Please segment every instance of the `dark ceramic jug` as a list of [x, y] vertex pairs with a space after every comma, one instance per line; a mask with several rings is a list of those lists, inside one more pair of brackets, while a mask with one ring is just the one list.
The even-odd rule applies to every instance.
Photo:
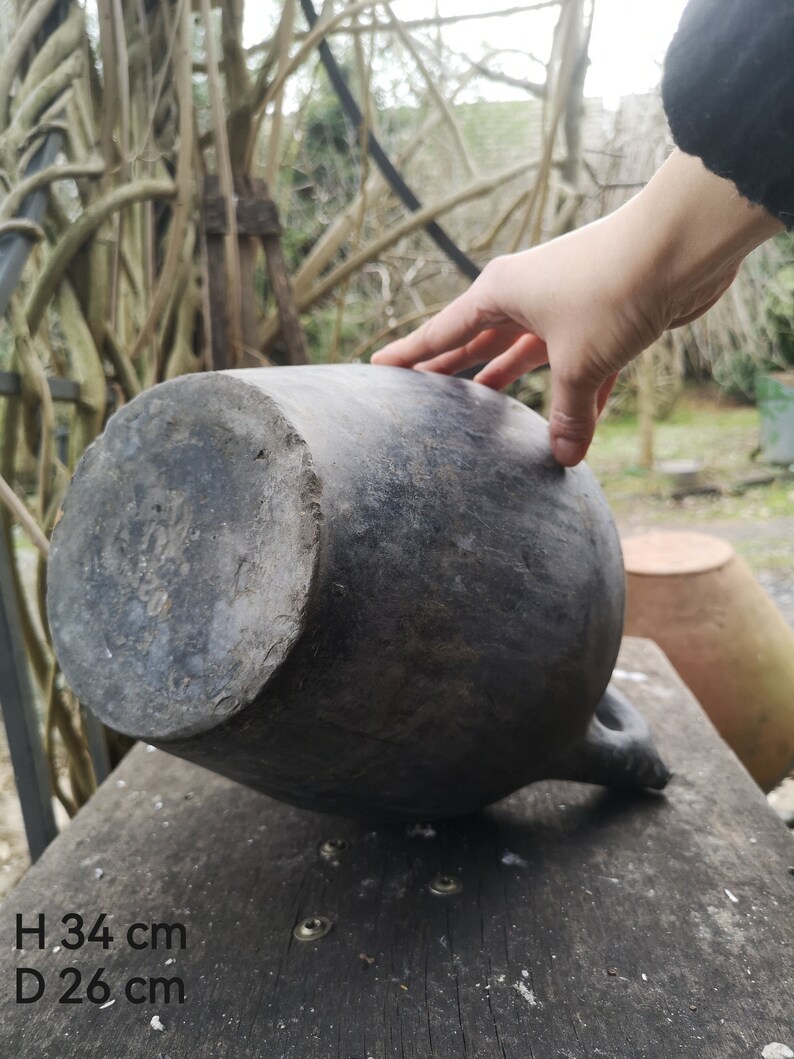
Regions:
[[75, 693], [108, 725], [287, 801], [325, 811], [427, 819], [469, 812], [542, 777], [568, 778], [606, 784], [663, 787], [668, 777], [640, 717], [623, 698], [606, 691], [618, 650], [623, 622], [624, 578], [618, 537], [605, 499], [589, 469], [562, 470], [551, 458], [544, 419], [512, 400], [468, 381], [383, 367], [320, 366], [247, 370], [183, 377], [150, 390], [119, 411], [80, 462], [53, 540], [49, 571], [49, 614], [60, 664]]

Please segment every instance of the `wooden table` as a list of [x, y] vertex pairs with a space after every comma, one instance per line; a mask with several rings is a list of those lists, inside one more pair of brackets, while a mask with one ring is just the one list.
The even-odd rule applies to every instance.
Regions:
[[[617, 681], [646, 714], [675, 777], [665, 795], [621, 794], [566, 783], [537, 784], [474, 818], [414, 828], [357, 824], [287, 807], [159, 752], [136, 748], [7, 900], [0, 912], [0, 1056], [4, 1059], [478, 1059], [643, 1059], [760, 1057], [771, 1042], [794, 1046], [794, 843], [761, 794], [719, 738], [656, 647], [645, 641], [625, 642]], [[46, 991], [38, 1003], [15, 1004], [15, 973], [18, 966], [40, 971]], [[79, 941], [59, 920], [71, 911], [81, 914], [87, 934], [100, 912], [108, 914], [92, 941], [69, 953], [60, 939]], [[26, 934], [24, 952], [14, 950], [16, 914], [28, 928], [46, 915], [45, 950]], [[319, 916], [333, 921], [331, 932], [313, 942], [294, 939], [295, 924]], [[436, 896], [428, 886], [437, 875], [462, 883], [458, 893]], [[57, 1000], [78, 978], [69, 966], [83, 973], [73, 1005]], [[332, 837], [351, 844], [330, 857], [318, 851]], [[92, 994], [102, 1005], [85, 1000], [87, 982], [103, 967]], [[28, 995], [39, 979], [22, 976]], [[114, 939], [102, 948], [104, 926]]]

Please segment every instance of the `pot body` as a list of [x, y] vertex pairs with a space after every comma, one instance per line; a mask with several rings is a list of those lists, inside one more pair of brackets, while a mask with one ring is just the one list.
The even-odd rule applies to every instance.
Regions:
[[183, 377], [150, 390], [117, 413], [77, 469], [51, 553], [49, 610], [56, 647], [65, 675], [78, 695], [105, 723], [282, 799], [327, 811], [428, 819], [472, 811], [540, 777], [583, 772], [574, 760], [612, 672], [622, 633], [624, 582], [619, 538], [600, 488], [586, 466], [564, 470], [551, 457], [545, 420], [509, 398], [467, 381], [390, 368], [353, 365], [244, 370]]
[[776, 786], [794, 766], [794, 633], [746, 564], [726, 541], [702, 533], [668, 532], [630, 537], [624, 542], [628, 595], [625, 629], [628, 634], [654, 639], [662, 648], [721, 734], [759, 785], [767, 791]]

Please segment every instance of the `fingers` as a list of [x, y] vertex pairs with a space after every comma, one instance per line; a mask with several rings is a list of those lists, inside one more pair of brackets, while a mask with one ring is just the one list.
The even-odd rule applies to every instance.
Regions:
[[[423, 370], [451, 374], [498, 357], [509, 351], [532, 330], [526, 312], [510, 309], [511, 300], [507, 295], [515, 285], [515, 261], [504, 256], [490, 262], [469, 289], [411, 334], [388, 345], [371, 357], [371, 364], [412, 368], [422, 364]], [[537, 364], [536, 340], [532, 339], [524, 352]], [[484, 379], [488, 386], [506, 385], [495, 381], [499, 376], [498, 372], [490, 378], [487, 374]]]
[[608, 377], [600, 387], [598, 391], [597, 402], [597, 415], [601, 415], [618, 377], [618, 373], [614, 373]]
[[558, 375], [553, 378], [552, 406], [549, 421], [552, 452], [557, 462], [566, 467], [573, 467], [584, 459], [594, 434], [598, 411], [598, 401], [606, 383], [602, 384], [600, 390], [590, 384]]
[[417, 364], [415, 370], [425, 372], [452, 375], [482, 363], [487, 358], [487, 354], [480, 352], [473, 348], [473, 344], [469, 343], [464, 347], [433, 357], [429, 360]]
[[[442, 355], [456, 351], [472, 342], [487, 328], [508, 321], [500, 314], [486, 313], [479, 303], [479, 296], [476, 282], [467, 292], [452, 302], [410, 335], [391, 343], [372, 356], [371, 363], [375, 364], [409, 367]], [[468, 366], [478, 361], [469, 361]]]
[[448, 374], [452, 374], [487, 361], [509, 349], [520, 336], [521, 332], [519, 328], [506, 326], [502, 328], [489, 328], [483, 331], [464, 346], [432, 358], [417, 365], [418, 370]]
[[502, 389], [527, 372], [547, 362], [548, 356], [545, 342], [534, 334], [523, 334], [506, 351], [489, 362], [476, 376], [474, 381], [495, 389]]

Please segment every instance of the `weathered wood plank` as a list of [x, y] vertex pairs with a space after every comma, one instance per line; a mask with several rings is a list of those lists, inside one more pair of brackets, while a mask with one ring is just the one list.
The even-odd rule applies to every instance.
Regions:
[[274, 293], [277, 305], [281, 332], [288, 354], [288, 363], [293, 365], [310, 363], [294, 297], [294, 293], [284, 257], [280, 235], [264, 235], [262, 239], [269, 281]]
[[235, 366], [233, 359], [230, 355], [229, 340], [228, 301], [226, 279], [226, 264], [224, 236], [208, 235], [206, 239], [210, 313], [211, 325], [211, 365], [213, 370], [223, 370]]
[[[252, 236], [281, 235], [282, 231], [275, 204], [268, 198], [262, 198], [266, 193], [261, 181], [249, 182], [248, 186], [253, 188], [246, 197], [238, 197], [236, 213], [237, 231], [239, 235]], [[225, 199], [217, 196], [205, 198], [204, 209], [204, 223], [207, 234], [222, 235], [228, 234], [229, 228]]]
[[[254, 282], [256, 247], [252, 237], [260, 239], [264, 251], [268, 278], [276, 300], [281, 332], [287, 351], [287, 362], [291, 364], [307, 364], [309, 359], [281, 242], [282, 231], [276, 206], [269, 196], [267, 184], [261, 179], [246, 178], [236, 181], [236, 225], [241, 263], [242, 301], [242, 315], [241, 328], [244, 345], [249, 354], [241, 359], [246, 364], [258, 363], [255, 354], [259, 345]], [[225, 284], [226, 268], [224, 237], [230, 232], [226, 201], [219, 194], [220, 185], [217, 176], [211, 175], [205, 179], [203, 221], [207, 241], [211, 315], [213, 323], [213, 365], [216, 369], [235, 366], [229, 362], [226, 347], [228, 340], [228, 310]]]
[[[538, 784], [474, 818], [435, 825], [431, 831], [351, 823], [287, 807], [158, 752], [134, 751], [0, 909], [0, 1056], [4, 1059], [278, 1059], [429, 1059], [558, 1059], [758, 1056], [774, 1040], [794, 1048], [794, 843], [759, 791], [715, 733], [656, 648], [642, 641], [626, 642], [619, 665], [646, 678], [621, 682], [648, 717], [675, 777], [664, 795], [620, 795], [573, 784]], [[86, 979], [101, 966], [117, 1000], [110, 1008], [58, 1004], [59, 972], [71, 965], [82, 969]], [[88, 923], [106, 911], [115, 940], [107, 952], [94, 942], [71, 954], [61, 947], [58, 919], [74, 910]], [[186, 950], [133, 951], [124, 942], [124, 928], [137, 921], [185, 924]], [[164, 976], [184, 979], [185, 1004], [132, 1005], [119, 988], [132, 977]], [[28, 926], [38, 912], [46, 912], [49, 926], [46, 950], [12, 951], [16, 912]], [[14, 972], [18, 966], [40, 969], [49, 990], [38, 1004], [14, 1004]], [[319, 915], [333, 920], [332, 932], [317, 942], [294, 941], [291, 930], [301, 918]], [[464, 883], [460, 894], [440, 898], [427, 888], [437, 873], [453, 874]], [[317, 853], [321, 841], [334, 836], [347, 838], [351, 847], [331, 860]], [[150, 1028], [152, 1015], [160, 1017], [164, 1033]]]

